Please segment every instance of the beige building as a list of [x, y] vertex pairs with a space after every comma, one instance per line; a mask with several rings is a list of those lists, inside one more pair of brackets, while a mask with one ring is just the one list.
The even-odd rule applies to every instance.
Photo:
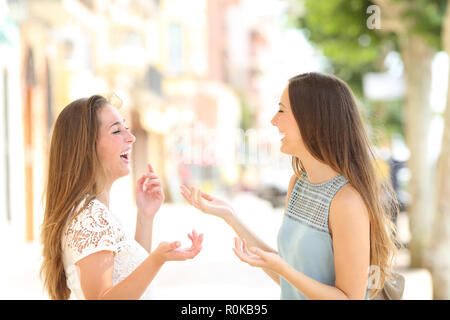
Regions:
[[[152, 40], [148, 36], [148, 24], [158, 13], [157, 3], [153, 1], [135, 1], [127, 3], [122, 1], [35, 1], [0, 2], [8, 15], [2, 17], [0, 30], [11, 38], [0, 42], [0, 50], [3, 58], [0, 66], [2, 88], [0, 92], [2, 123], [6, 127], [1, 136], [1, 145], [6, 152], [1, 161], [2, 178], [1, 182], [2, 208], [0, 228], [18, 242], [29, 242], [37, 239], [43, 211], [42, 197], [51, 130], [54, 121], [62, 108], [73, 100], [96, 93], [103, 94], [110, 98], [116, 92], [124, 106], [122, 110], [127, 118], [131, 118], [132, 110], [136, 108], [132, 97], [140, 79], [144, 78], [150, 67], [150, 61], [147, 57], [148, 48]], [[152, 87], [146, 87], [146, 91], [152, 91]]]
[[196, 1], [164, 0], [159, 1], [53, 0], [25, 0], [12, 2], [0, 0], [4, 14], [0, 18], [0, 50], [2, 57], [8, 57], [0, 62], [0, 120], [4, 128], [0, 136], [0, 145], [5, 151], [1, 161], [1, 205], [0, 228], [4, 235], [10, 234], [19, 242], [37, 241], [43, 212], [42, 198], [52, 124], [62, 108], [71, 101], [97, 93], [106, 95], [113, 103], [122, 105], [121, 109], [137, 138], [133, 153], [133, 176], [119, 182], [127, 193], [122, 195], [132, 202], [135, 178], [146, 171], [146, 163], [151, 162], [163, 182], [167, 201], [176, 200], [180, 182], [199, 183], [210, 190], [220, 185], [235, 182], [234, 152], [240, 117], [240, 100], [227, 83], [226, 58], [226, 32], [223, 21], [226, 7], [234, 1], [200, 0]]
[[[158, 66], [164, 76], [161, 84], [165, 102], [158, 112], [149, 109], [141, 118], [149, 131], [161, 132], [164, 137], [164, 161], [166, 180], [170, 196], [180, 199], [178, 189], [179, 183], [195, 184], [209, 190], [222, 186], [227, 182], [222, 173], [232, 171], [229, 167], [233, 160], [234, 144], [240, 118], [240, 100], [227, 82], [226, 71], [226, 41], [227, 35], [224, 23], [224, 16], [230, 1], [199, 0], [195, 1], [167, 0], [160, 2], [160, 24], [156, 27], [160, 36]], [[151, 118], [159, 118], [161, 121], [151, 123]]]

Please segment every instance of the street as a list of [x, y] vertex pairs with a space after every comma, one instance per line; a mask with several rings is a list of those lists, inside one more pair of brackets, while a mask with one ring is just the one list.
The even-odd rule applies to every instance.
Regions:
[[[200, 254], [193, 260], [181, 262], [170, 262], [165, 264], [152, 283], [154, 290], [154, 299], [203, 299], [208, 300], [221, 299], [278, 300], [280, 292], [278, 285], [261, 270], [242, 263], [232, 252], [234, 233], [232, 229], [218, 218], [206, 215], [183, 203], [177, 204], [163, 204], [155, 219], [154, 228], [153, 248], [162, 241], [178, 240], [182, 242], [182, 246], [190, 246], [190, 241], [186, 235], [194, 229], [204, 235], [203, 248]], [[19, 246], [5, 246], [7, 263], [2, 263], [0, 269], [0, 299], [49, 299], [43, 291], [39, 280], [40, 254], [39, 244], [35, 243]], [[272, 247], [276, 249], [276, 239], [282, 216], [282, 209], [273, 209], [268, 202], [259, 199], [250, 194], [242, 193], [232, 200], [232, 204], [243, 221]], [[403, 251], [398, 262], [402, 274], [406, 276], [406, 282], [404, 299], [431, 299], [431, 286], [429, 273], [425, 270], [406, 270], [401, 267], [407, 265], [407, 254]], [[124, 219], [124, 227], [129, 233], [133, 231], [135, 219]], [[404, 229], [404, 219], [400, 217], [399, 222]], [[124, 215], [119, 215], [122, 220]]]

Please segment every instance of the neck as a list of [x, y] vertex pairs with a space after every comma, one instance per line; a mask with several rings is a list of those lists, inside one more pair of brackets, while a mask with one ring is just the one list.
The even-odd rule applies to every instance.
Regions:
[[315, 159], [313, 156], [308, 153], [306, 156], [302, 154], [302, 157], [297, 156], [301, 161], [308, 177], [309, 182], [314, 184], [318, 184], [327, 182], [339, 174], [328, 165]]
[[109, 209], [109, 208], [110, 191], [112, 184], [108, 183], [109, 184], [106, 184], [104, 189], [103, 190], [96, 198], [100, 201]]

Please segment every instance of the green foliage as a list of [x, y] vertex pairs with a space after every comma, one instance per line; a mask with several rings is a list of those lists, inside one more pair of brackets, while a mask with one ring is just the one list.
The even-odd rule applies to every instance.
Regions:
[[[365, 117], [373, 128], [383, 128], [384, 134], [403, 133], [402, 108], [403, 100], [381, 103], [366, 101], [363, 95], [362, 80], [364, 75], [369, 72], [381, 72], [385, 71], [384, 61], [386, 54], [393, 50], [399, 51], [399, 36], [393, 33], [380, 32], [375, 29], [371, 30], [367, 26], [367, 20], [371, 14], [366, 12], [368, 7], [374, 3], [368, 0], [285, 0], [290, 2], [292, 8], [301, 8], [297, 10], [291, 10], [288, 14], [288, 20], [291, 25], [303, 30], [309, 41], [319, 48], [329, 60], [329, 69], [324, 71], [332, 73], [348, 83], [360, 101], [364, 101], [364, 107], [368, 109]], [[408, 30], [423, 36], [433, 47], [440, 48], [441, 27], [446, 6], [446, 0], [393, 0], [407, 2], [409, 9], [405, 11], [403, 18], [406, 21], [412, 19], [414, 27]], [[381, 24], [383, 17], [383, 12], [381, 12]]]
[[362, 95], [362, 77], [364, 73], [379, 71], [385, 54], [387, 41], [391, 48], [396, 46], [394, 35], [381, 35], [373, 30], [367, 29], [366, 20], [370, 15], [366, 13], [367, 7], [373, 4], [370, 0], [329, 0], [325, 1], [311, 0], [303, 0], [304, 10], [304, 15], [291, 15], [290, 19], [292, 24], [301, 29], [306, 30], [310, 41], [318, 46], [330, 61], [331, 71], [350, 85], [357, 95]]
[[[423, 38], [427, 40], [430, 45], [438, 50], [442, 50], [442, 43], [441, 38], [442, 26], [447, 4], [447, 0], [417, 0], [413, 1], [409, 1], [412, 5], [405, 11], [404, 18], [413, 20], [413, 26], [410, 30], [410, 32], [420, 34]], [[406, 1], [404, 0], [395, 0], [398, 1]]]

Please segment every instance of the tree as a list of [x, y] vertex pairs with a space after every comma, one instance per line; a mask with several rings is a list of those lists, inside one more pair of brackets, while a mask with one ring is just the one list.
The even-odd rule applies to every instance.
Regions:
[[[429, 263], [433, 276], [434, 297], [437, 299], [450, 299], [450, 182], [448, 178], [450, 177], [450, 81], [447, 91], [447, 98], [446, 107], [444, 115], [444, 130], [441, 153], [438, 160], [437, 188], [436, 189], [437, 199], [436, 212], [434, 220], [433, 236], [432, 245], [430, 249]], [[443, 48], [450, 57], [450, 0], [449, 0], [447, 6], [443, 27], [442, 40]]]
[[431, 164], [427, 163], [428, 147], [428, 132], [431, 120], [432, 114], [429, 104], [429, 99], [431, 83], [431, 66], [432, 60], [439, 46], [440, 31], [436, 27], [434, 12], [428, 5], [434, 3], [434, 8], [438, 7], [439, 1], [431, 1], [427, 2], [421, 1], [413, 2], [409, 1], [373, 0], [385, 14], [384, 20], [386, 28], [396, 34], [404, 66], [406, 86], [404, 111], [405, 119], [405, 140], [411, 154], [408, 164], [411, 174], [409, 189], [411, 196], [411, 201], [408, 211], [412, 236], [410, 241], [411, 267], [426, 267], [426, 256], [431, 239], [434, 210], [433, 192], [434, 188], [434, 174]]
[[[427, 134], [431, 118], [431, 111], [429, 105], [429, 98], [431, 78], [431, 63], [435, 53], [440, 47], [440, 30], [443, 16], [442, 11], [445, 0], [419, 0], [415, 1], [399, 0], [329, 0], [325, 1], [303, 0], [304, 10], [303, 14], [292, 17], [299, 27], [309, 30], [311, 41], [319, 46], [330, 60], [334, 73], [350, 84], [356, 94], [362, 96], [362, 78], [365, 73], [381, 70], [385, 55], [392, 50], [399, 51], [403, 61], [406, 86], [404, 105], [404, 136], [411, 153], [408, 163], [411, 174], [409, 189], [412, 200], [408, 208], [412, 236], [410, 246], [412, 267], [425, 267], [425, 257], [430, 241], [433, 212], [433, 175], [432, 166], [427, 163]], [[369, 16], [366, 9], [372, 5], [377, 5], [381, 12], [381, 29], [369, 30], [366, 21]]]

